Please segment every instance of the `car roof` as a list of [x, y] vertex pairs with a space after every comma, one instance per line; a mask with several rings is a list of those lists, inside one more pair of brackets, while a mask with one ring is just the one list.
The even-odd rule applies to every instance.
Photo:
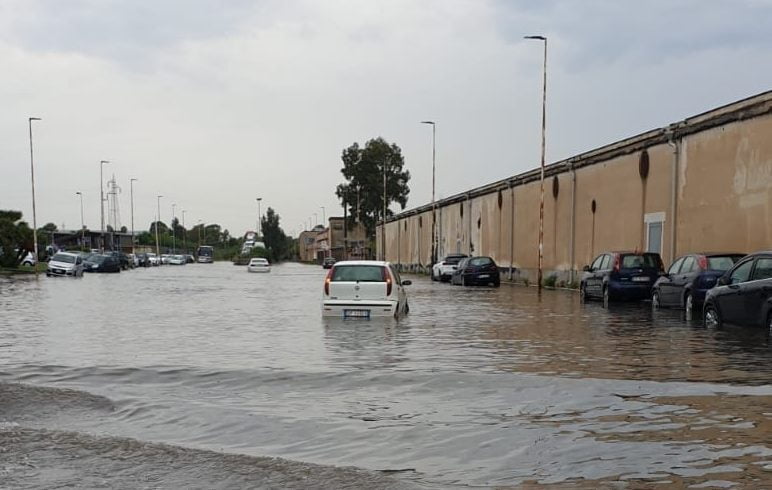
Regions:
[[640, 251], [630, 250], [613, 250], [609, 251], [602, 252], [598, 255], [609, 254], [632, 255], [646, 255], [644, 254], [660, 255], [659, 253], [655, 252]]
[[363, 260], [355, 260], [353, 261], [342, 261], [336, 262], [335, 266], [387, 266], [391, 264], [385, 261]]
[[57, 252], [53, 255], [66, 255], [76, 257], [80, 256], [79, 255], [78, 253], [62, 251], [58, 252]]

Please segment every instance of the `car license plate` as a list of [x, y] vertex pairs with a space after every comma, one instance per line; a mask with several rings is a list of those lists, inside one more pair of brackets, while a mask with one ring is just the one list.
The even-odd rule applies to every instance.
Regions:
[[478, 278], [483, 279], [489, 278], [491, 276], [488, 274], [480, 274], [478, 277]]
[[360, 310], [344, 309], [343, 314], [343, 318], [365, 318], [369, 319], [370, 315], [370, 310]]
[[650, 280], [650, 278], [646, 276], [641, 276], [637, 277], [633, 277], [632, 280], [634, 282], [649, 282]]

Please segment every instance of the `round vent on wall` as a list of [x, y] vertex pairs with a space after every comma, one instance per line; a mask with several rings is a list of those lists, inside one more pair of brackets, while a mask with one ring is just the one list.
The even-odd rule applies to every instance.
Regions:
[[552, 190], [553, 198], [557, 199], [559, 192], [559, 180], [557, 176], [553, 176], [552, 183]]
[[463, 217], [464, 213], [464, 206], [462, 202], [460, 205], [460, 217], [464, 218]]
[[478, 218], [477, 223], [478, 230], [481, 226], [481, 218]]
[[593, 199], [591, 203], [591, 211], [594, 215], [595, 214], [597, 206], [596, 205], [596, 201]]
[[498, 192], [498, 205], [499, 209], [501, 209], [503, 200], [502, 193], [500, 189]]
[[422, 228], [422, 216], [419, 216], [419, 228]]

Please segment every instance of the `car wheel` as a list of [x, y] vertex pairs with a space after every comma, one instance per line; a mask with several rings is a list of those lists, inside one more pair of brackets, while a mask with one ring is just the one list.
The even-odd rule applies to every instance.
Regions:
[[409, 313], [410, 309], [409, 304], [406, 299], [405, 308], [405, 314]]
[[462, 275], [461, 278], [461, 285], [465, 287], [467, 286], [465, 276]]
[[720, 328], [722, 325], [722, 320], [720, 314], [714, 305], [710, 304], [705, 307], [704, 316], [704, 325], [708, 328]]
[[603, 307], [605, 308], [609, 308], [610, 298], [610, 294], [608, 288], [609, 287], [604, 287], [603, 290]]
[[579, 293], [580, 303], [586, 303], [588, 300], [586, 289], [586, 286], [583, 284], [580, 285]]
[[660, 297], [659, 291], [655, 290], [652, 293], [652, 297], [651, 299], [652, 303], [652, 307], [653, 309], [657, 309], [661, 308]]
[[693, 297], [691, 293], [687, 293], [685, 297], [684, 303], [685, 307], [685, 318], [688, 322], [693, 319], [693, 314], [694, 306]]
[[495, 288], [499, 288], [500, 286], [500, 281], [497, 281], [493, 283], [493, 287]]

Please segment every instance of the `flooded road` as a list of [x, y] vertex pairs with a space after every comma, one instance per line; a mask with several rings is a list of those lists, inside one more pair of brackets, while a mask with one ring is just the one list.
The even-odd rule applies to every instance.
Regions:
[[[275, 266], [270, 274], [248, 274], [243, 267], [221, 264], [171, 266], [71, 279], [0, 278], [0, 448], [0, 479], [16, 489], [73, 483], [77, 486], [217, 488], [254, 486], [379, 488], [519, 485], [636, 488], [650, 484], [752, 488], [772, 487], [772, 345], [765, 331], [736, 328], [711, 330], [683, 321], [678, 311], [653, 312], [647, 305], [624, 305], [605, 310], [598, 304], [580, 305], [576, 294], [503, 285], [498, 289], [466, 289], [414, 278], [409, 290], [411, 314], [401, 320], [346, 321], [321, 319], [320, 302], [324, 271], [320, 267], [292, 264]], [[74, 453], [89, 472], [70, 470]]]

